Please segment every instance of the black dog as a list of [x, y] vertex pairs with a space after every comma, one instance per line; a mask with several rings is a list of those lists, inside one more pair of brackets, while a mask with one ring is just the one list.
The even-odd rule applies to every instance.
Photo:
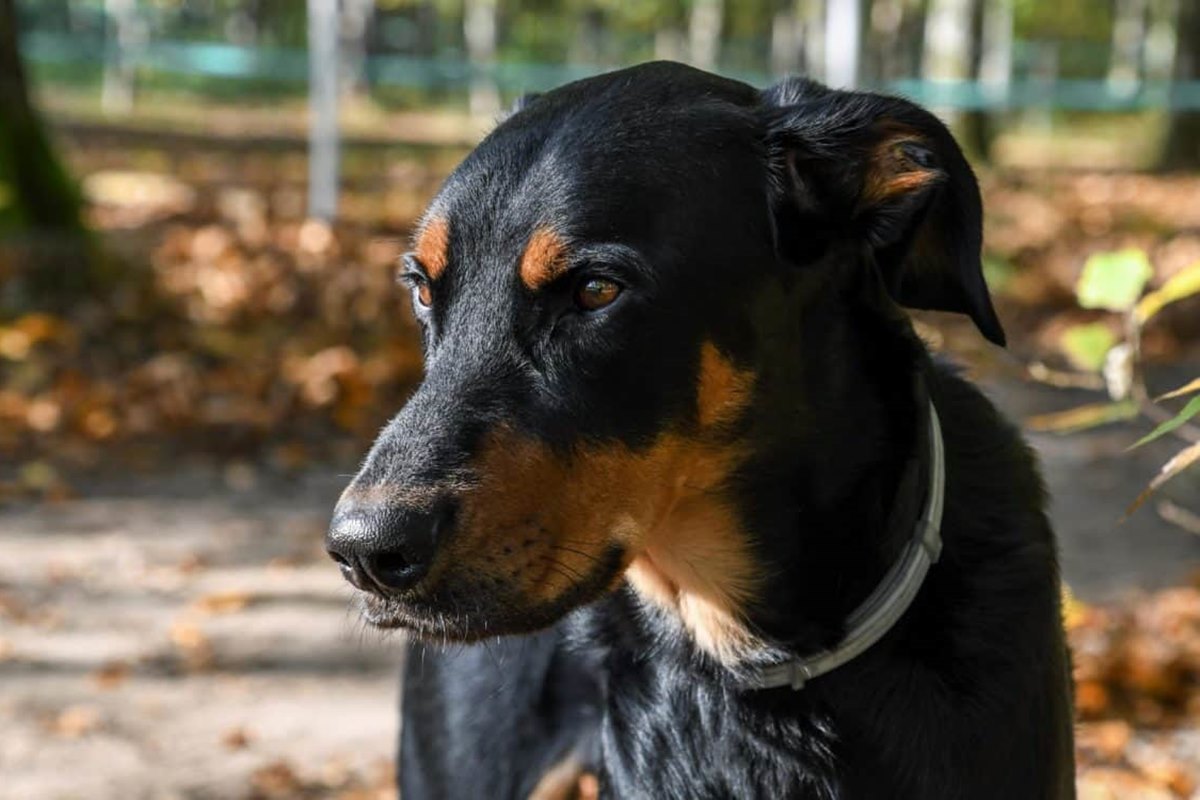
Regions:
[[[931, 359], [898, 305], [966, 313], [990, 341], [1004, 343], [980, 269], [981, 207], [976, 180], [948, 131], [932, 115], [903, 100], [789, 80], [765, 92], [682, 66], [659, 62], [584, 80], [527, 101], [462, 163], [431, 205], [404, 270], [424, 332], [427, 372], [423, 385], [381, 435], [336, 510], [327, 545], [378, 626], [408, 628], [416, 638], [405, 669], [400, 774], [403, 799], [594, 795], [623, 798], [1072, 798], [1072, 710], [1055, 546], [1033, 457], [1016, 432], [975, 388]], [[428, 641], [477, 644], [441, 649]]]

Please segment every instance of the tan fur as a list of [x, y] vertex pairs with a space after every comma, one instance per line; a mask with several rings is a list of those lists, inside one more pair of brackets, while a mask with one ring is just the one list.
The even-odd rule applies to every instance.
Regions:
[[886, 201], [896, 196], [916, 191], [938, 178], [940, 173], [935, 170], [924, 168], [912, 162], [904, 152], [903, 145], [922, 141], [917, 135], [903, 130], [895, 130], [886, 134], [881, 142], [874, 148], [860, 201], [860, 207], [869, 207]]
[[418, 233], [415, 249], [415, 255], [424, 267], [430, 279], [437, 280], [449, 264], [449, 223], [444, 217], [433, 217], [425, 222]]
[[566, 243], [552, 230], [544, 226], [535, 230], [528, 241], [520, 262], [519, 273], [524, 284], [531, 290], [536, 290], [558, 278], [566, 268]]
[[700, 371], [697, 394], [697, 414], [700, 425], [705, 428], [733, 420], [748, 404], [753, 382], [753, 375], [739, 371], [724, 357], [711, 342], [705, 342], [701, 349]]
[[722, 498], [723, 483], [744, 457], [740, 446], [706, 434], [708, 427], [735, 419], [748, 405], [754, 377], [735, 368], [712, 345], [704, 345], [697, 396], [697, 415], [703, 426], [694, 434], [664, 433], [649, 447], [635, 451], [620, 445], [585, 445], [564, 458], [540, 443], [502, 428], [492, 433], [475, 465], [480, 482], [462, 496], [461, 527], [434, 570], [468, 568], [475, 574], [503, 582], [516, 595], [536, 604], [552, 602], [596, 570], [606, 552], [616, 544], [626, 553], [627, 579], [644, 598], [676, 613], [701, 647], [720, 661], [732, 663], [756, 643], [742, 622], [742, 610], [755, 594], [759, 572], [735, 514]]
[[543, 776], [528, 796], [528, 800], [594, 800], [598, 795], [598, 784], [594, 775], [586, 771], [582, 764], [572, 755], [556, 764]]

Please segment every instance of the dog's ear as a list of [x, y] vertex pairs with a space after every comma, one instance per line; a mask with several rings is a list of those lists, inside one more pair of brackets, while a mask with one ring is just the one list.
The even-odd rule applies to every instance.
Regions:
[[793, 259], [821, 251], [834, 238], [853, 238], [870, 246], [893, 301], [910, 307], [968, 314], [986, 338], [1002, 346], [1005, 340], [981, 272], [982, 210], [977, 180], [951, 133], [933, 115], [908, 101], [867, 93], [834, 91], [808, 80], [790, 79], [764, 92], [768, 153], [780, 245]]

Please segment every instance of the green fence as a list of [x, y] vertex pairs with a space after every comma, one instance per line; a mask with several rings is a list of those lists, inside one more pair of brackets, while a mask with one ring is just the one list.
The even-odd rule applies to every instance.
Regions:
[[[1020, 75], [1004, 85], [965, 81], [896, 80], [881, 87], [929, 105], [948, 108], [996, 110], [1037, 107], [1090, 111], [1110, 111], [1156, 109], [1200, 109], [1200, 81], [1180, 82], [1160, 81], [1117, 83], [1096, 79], [1069, 79]], [[124, 62], [144, 75], [264, 83], [301, 88], [308, 79], [308, 56], [303, 49], [239, 46], [225, 43], [154, 40], [128, 48], [122, 55]], [[491, 81], [500, 91], [511, 94], [542, 90], [564, 82], [605, 71], [609, 67], [599, 66], [502, 61], [488, 66], [473, 65], [460, 57], [413, 57], [397, 55], [369, 55], [363, 66], [364, 79], [371, 87], [442, 91], [463, 88], [480, 79]], [[100, 39], [37, 31], [25, 34], [23, 41], [25, 56], [35, 65], [75, 67], [80, 73], [96, 75], [116, 54]], [[763, 86], [773, 79], [764, 72], [725, 70], [727, 74]]]

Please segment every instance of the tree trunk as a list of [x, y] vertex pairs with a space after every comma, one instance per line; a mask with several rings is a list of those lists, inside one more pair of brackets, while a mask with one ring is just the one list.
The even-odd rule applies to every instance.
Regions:
[[[961, 87], [962, 83], [977, 76], [983, 23], [982, 9], [977, 0], [932, 0], [927, 13], [925, 43], [922, 62], [923, 78], [932, 81], [943, 81]], [[959, 128], [960, 137], [967, 150], [986, 158], [988, 146], [988, 122], [982, 110], [973, 109], [965, 112], [944, 110], [943, 115], [947, 122]]]
[[0, 0], [0, 118], [3, 122], [0, 126], [0, 233], [25, 230], [82, 230], [79, 193], [61, 166], [32, 104], [19, 51], [15, 0]]
[[926, 20], [925, 43], [922, 62], [922, 70], [925, 80], [955, 81], [968, 79], [971, 75], [972, 53], [972, 24], [974, 0], [930, 0]]
[[136, 45], [139, 37], [134, 0], [105, 0], [104, 6], [106, 27], [111, 27], [113, 35], [109, 36], [109, 48], [104, 69], [102, 91], [102, 108], [106, 114], [127, 114], [133, 110], [135, 95], [135, 71], [130, 59], [130, 50]]
[[1177, 46], [1182, 9], [1180, 3], [1194, 3], [1196, 0], [1150, 0], [1144, 42], [1142, 48], [1142, 66], [1144, 79], [1148, 81], [1162, 80], [1166, 81], [1172, 79], [1177, 52]]
[[831, 86], [837, 88], [853, 88], [858, 84], [860, 69], [859, 59], [862, 51], [862, 0], [829, 0], [825, 12], [825, 61], [824, 80]]
[[568, 55], [568, 62], [574, 64], [585, 64], [596, 65], [604, 62], [604, 36], [606, 24], [605, 12], [601, 9], [588, 7], [582, 9], [575, 14], [575, 30], [569, 44]]
[[1141, 80], [1143, 69], [1143, 51], [1147, 30], [1147, 20], [1148, 4], [1147, 0], [1116, 0], [1108, 74], [1108, 82], [1114, 86], [1129, 85]]
[[469, 104], [472, 115], [495, 116], [501, 109], [500, 93], [492, 74], [497, 48], [498, 9], [496, 0], [464, 0], [464, 37], [472, 74], [469, 92]]
[[339, 20], [337, 0], [308, 0], [309, 82], [310, 101], [309, 108], [309, 178], [308, 213], [311, 218], [332, 221], [337, 215], [339, 178], [339, 56]]
[[824, 79], [825, 61], [825, 19], [826, 5], [825, 0], [799, 0], [800, 6], [799, 16], [803, 20], [804, 50], [804, 70], [808, 76], [819, 79]]
[[699, 68], [711, 70], [716, 67], [719, 53], [723, 19], [724, 5], [723, 0], [693, 0], [689, 23], [689, 46], [691, 63]]
[[872, 42], [867, 48], [867, 55], [870, 60], [864, 67], [864, 77], [884, 84], [903, 75], [903, 66], [902, 42], [900, 35], [904, 20], [905, 4], [904, 0], [874, 0], [870, 3], [869, 32]]
[[777, 76], [799, 72], [803, 50], [803, 27], [793, 7], [776, 10], [772, 18], [771, 29], [770, 63], [772, 74]]
[[31, 102], [18, 44], [17, 18], [14, 0], [0, 0], [0, 319], [35, 307], [54, 311], [68, 305], [91, 285], [90, 243], [82, 224], [80, 195], [57, 158], [50, 141]]
[[375, 13], [375, 0], [344, 0], [341, 4], [340, 47], [341, 73], [341, 90], [346, 94], [363, 93], [368, 89], [367, 65], [368, 53], [368, 40]]
[[[1171, 115], [1162, 166], [1168, 169], [1200, 169], [1200, 109], [1194, 108], [1174, 108]], [[1174, 78], [1178, 81], [1200, 81], [1200, 5], [1190, 0], [1186, 0], [1179, 4], [1174, 72]]]
[[976, 54], [973, 72], [981, 91], [979, 98], [986, 106], [967, 112], [962, 119], [963, 135], [967, 145], [979, 158], [987, 161], [1000, 126], [999, 116], [1005, 112], [1009, 99], [1013, 60], [1014, 0], [991, 0], [976, 9]]

